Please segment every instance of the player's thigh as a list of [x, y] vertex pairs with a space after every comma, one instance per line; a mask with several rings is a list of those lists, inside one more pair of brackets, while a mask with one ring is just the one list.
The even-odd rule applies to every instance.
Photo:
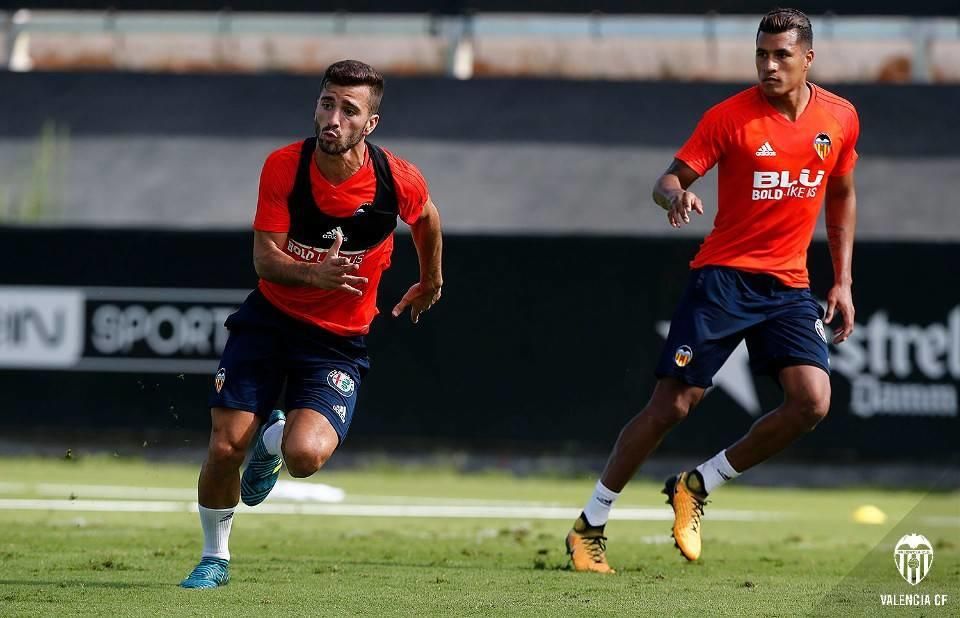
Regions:
[[657, 378], [673, 378], [689, 385], [704, 388], [711, 387], [713, 378], [743, 338], [743, 333], [763, 318], [746, 309], [742, 301], [738, 273], [729, 269], [709, 267], [691, 272], [690, 280], [679, 302], [671, 320], [670, 328], [657, 365], [656, 374]]
[[800, 366], [813, 366], [829, 377], [829, 350], [822, 320], [823, 310], [807, 291], [789, 292], [789, 300], [773, 311], [768, 319], [749, 330], [746, 339], [752, 368], [755, 372], [776, 377], [785, 367]]
[[817, 366], [800, 364], [785, 367], [778, 372], [778, 379], [784, 392], [785, 401], [825, 414], [829, 406], [831, 394], [831, 387], [829, 375], [824, 370]]
[[[306, 409], [323, 418], [334, 431], [339, 443], [345, 439], [351, 425], [357, 401], [357, 395], [365, 369], [352, 362], [342, 359], [333, 359], [320, 353], [311, 359], [289, 368], [285, 399], [285, 405], [288, 410]], [[318, 420], [309, 426], [324, 427]]]
[[282, 388], [284, 377], [282, 367], [282, 347], [276, 333], [270, 329], [253, 327], [243, 324], [232, 327], [207, 401], [210, 407], [251, 412], [265, 419], [276, 404]]
[[286, 424], [284, 429], [283, 448], [285, 458], [304, 457], [311, 460], [315, 460], [322, 465], [333, 453], [339, 444], [341, 438], [328, 418], [314, 409], [308, 408], [298, 408], [288, 411]]

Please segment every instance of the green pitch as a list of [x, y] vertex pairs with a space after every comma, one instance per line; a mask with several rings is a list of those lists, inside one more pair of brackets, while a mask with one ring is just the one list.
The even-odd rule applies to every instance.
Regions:
[[[700, 563], [686, 564], [671, 544], [668, 521], [610, 521], [608, 557], [619, 575], [608, 577], [569, 572], [562, 542], [571, 522], [591, 490], [594, 479], [520, 478], [496, 474], [460, 475], [444, 470], [376, 470], [321, 473], [314, 479], [346, 490], [345, 506], [365, 509], [374, 516], [315, 514], [237, 514], [231, 541], [231, 585], [214, 591], [184, 591], [175, 586], [197, 560], [201, 541], [197, 514], [187, 511], [197, 467], [107, 458], [70, 461], [0, 459], [0, 615], [203, 616], [338, 615], [651, 615], [850, 616], [908, 612], [912, 615], [958, 615], [960, 609], [960, 495], [954, 493], [895, 492], [870, 489], [826, 490], [764, 489], [730, 485], [717, 492], [704, 520], [704, 554]], [[936, 553], [930, 575], [915, 588], [904, 582], [894, 565], [893, 550], [898, 538], [916, 532], [932, 541]], [[638, 482], [627, 488], [614, 511], [665, 515], [659, 486]], [[892, 608], [881, 606], [881, 594], [948, 595], [946, 607]], [[466, 509], [523, 507], [521, 517], [423, 517]], [[852, 522], [852, 511], [867, 503], [889, 516], [885, 524], [867, 525]], [[543, 519], [536, 513], [557, 513], [556, 507], [567, 507], [571, 519]], [[415, 506], [418, 517], [395, 517]], [[263, 506], [284, 505], [269, 499]]]

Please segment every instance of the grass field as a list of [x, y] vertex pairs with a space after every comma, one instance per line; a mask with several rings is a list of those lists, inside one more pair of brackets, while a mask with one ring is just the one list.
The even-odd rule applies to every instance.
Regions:
[[[915, 615], [960, 615], [960, 498], [959, 494], [869, 490], [762, 489], [731, 485], [718, 491], [704, 522], [704, 557], [696, 564], [685, 563], [671, 544], [668, 520], [610, 520], [608, 558], [620, 573], [611, 577], [569, 572], [562, 539], [592, 487], [593, 479], [520, 478], [499, 474], [460, 475], [448, 470], [390, 469], [321, 473], [315, 480], [345, 489], [347, 499], [336, 508], [356, 510], [352, 515], [321, 514], [325, 505], [288, 505], [302, 514], [237, 513], [231, 541], [231, 585], [214, 591], [184, 591], [175, 586], [197, 560], [201, 541], [197, 515], [189, 510], [197, 467], [108, 458], [76, 460], [0, 459], [0, 616], [125, 615], [263, 616], [268, 615], [746, 615], [753, 616], [910, 614]], [[922, 533], [934, 543], [935, 561], [929, 576], [915, 588], [905, 583], [893, 563], [895, 541], [910, 532]], [[613, 513], [658, 519], [669, 515], [656, 486], [639, 482], [628, 487]], [[949, 594], [946, 607], [882, 607], [879, 594]], [[864, 503], [877, 506], [890, 517], [882, 526], [853, 523], [850, 513]], [[497, 516], [497, 509], [518, 508], [508, 516]], [[262, 506], [280, 509], [285, 504], [270, 500]], [[469, 509], [493, 509], [484, 517]]]

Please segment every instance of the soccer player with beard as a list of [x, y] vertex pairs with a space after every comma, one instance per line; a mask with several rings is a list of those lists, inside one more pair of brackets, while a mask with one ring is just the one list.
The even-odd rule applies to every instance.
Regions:
[[[366, 140], [378, 125], [384, 78], [371, 66], [349, 59], [331, 65], [324, 75], [314, 117], [315, 135], [276, 150], [268, 156], [262, 170], [254, 230], [254, 266], [260, 279], [258, 286], [226, 322], [229, 335], [210, 396], [212, 428], [207, 457], [198, 482], [199, 511], [204, 540], [200, 562], [180, 585], [185, 588], [216, 588], [229, 582], [228, 540], [238, 499], [252, 507], [266, 499], [284, 464], [292, 477], [307, 478], [324, 465], [345, 437], [352, 421], [358, 388], [369, 366], [364, 336], [377, 312], [376, 297], [381, 274], [389, 265], [398, 217], [410, 226], [420, 265], [420, 277], [391, 312], [397, 318], [408, 306], [413, 323], [441, 297], [441, 227], [438, 211], [430, 198], [426, 181], [415, 166]], [[255, 449], [241, 479], [239, 471], [252, 441]], [[273, 409], [285, 384], [284, 412]]]
[[[666, 211], [669, 225], [678, 228], [689, 222], [691, 213], [704, 214], [703, 203], [688, 187], [718, 164], [718, 204], [714, 226], [691, 263], [689, 283], [674, 314], [656, 372], [658, 379], [648, 405], [623, 428], [591, 497], [565, 540], [575, 570], [613, 573], [607, 562], [604, 529], [612, 505], [644, 460], [654, 451], [666, 434], [699, 403], [717, 371], [742, 340], [746, 340], [753, 371], [775, 376], [785, 394], [782, 405], [759, 419], [743, 438], [697, 467], [668, 478], [664, 490], [674, 511], [673, 536], [682, 555], [692, 562], [701, 556], [701, 519], [707, 496], [726, 482], [782, 450], [821, 422], [830, 405], [829, 354], [822, 318], [829, 322], [839, 313], [841, 324], [834, 330], [834, 344], [849, 338], [854, 326], [851, 267], [856, 207], [854, 173], [859, 123], [854, 107], [846, 100], [806, 81], [814, 57], [811, 22], [801, 11], [776, 8], [761, 19], [756, 38], [756, 66], [760, 83], [710, 108], [653, 189], [653, 200]], [[806, 257], [822, 202], [826, 208], [826, 226], [834, 273], [825, 314], [810, 293]]]

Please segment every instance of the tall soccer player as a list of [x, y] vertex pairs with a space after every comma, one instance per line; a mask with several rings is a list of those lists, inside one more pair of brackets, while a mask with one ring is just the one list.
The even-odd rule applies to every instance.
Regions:
[[[743, 438], [695, 468], [668, 478], [664, 491], [674, 512], [673, 536], [682, 555], [691, 562], [701, 556], [701, 519], [707, 497], [725, 483], [777, 453], [817, 425], [828, 412], [831, 394], [827, 340], [822, 319], [831, 322], [838, 313], [841, 322], [833, 333], [834, 344], [847, 340], [854, 327], [851, 266], [856, 206], [853, 174], [859, 125], [855, 108], [846, 100], [806, 81], [814, 56], [810, 20], [797, 9], [777, 9], [762, 17], [756, 38], [756, 65], [759, 83], [709, 109], [653, 189], [653, 200], [666, 211], [669, 224], [677, 229], [690, 221], [691, 213], [704, 214], [704, 205], [688, 187], [715, 165], [719, 166], [718, 206], [714, 226], [691, 263], [690, 279], [675, 312], [656, 372], [658, 379], [649, 403], [622, 430], [594, 492], [567, 537], [566, 545], [575, 570], [613, 573], [606, 560], [604, 527], [612, 506], [631, 477], [671, 429], [699, 403], [717, 371], [741, 341], [746, 340], [753, 371], [774, 376], [785, 394], [781, 405], [758, 420]], [[826, 204], [826, 223], [834, 274], [825, 315], [809, 290], [806, 257], [822, 202]]]
[[[396, 318], [408, 307], [413, 323], [441, 297], [441, 227], [438, 211], [429, 196], [426, 181], [415, 166], [366, 140], [378, 125], [384, 78], [372, 67], [349, 59], [331, 65], [324, 75], [314, 117], [315, 135], [272, 152], [263, 167], [254, 226], [254, 265], [260, 280], [258, 286], [226, 322], [229, 336], [210, 396], [212, 428], [207, 457], [198, 482], [199, 513], [204, 539], [200, 563], [180, 584], [185, 588], [216, 588], [229, 582], [228, 541], [238, 500], [252, 507], [263, 501], [274, 486], [283, 463], [292, 477], [309, 477], [323, 466], [346, 436], [353, 417], [358, 388], [369, 366], [364, 336], [377, 312], [376, 297], [381, 274], [389, 265], [398, 217], [410, 226], [420, 265], [420, 277], [392, 310]], [[239, 472], [249, 445], [255, 440], [253, 452], [241, 479]], [[273, 408], [285, 383], [284, 413]]]

